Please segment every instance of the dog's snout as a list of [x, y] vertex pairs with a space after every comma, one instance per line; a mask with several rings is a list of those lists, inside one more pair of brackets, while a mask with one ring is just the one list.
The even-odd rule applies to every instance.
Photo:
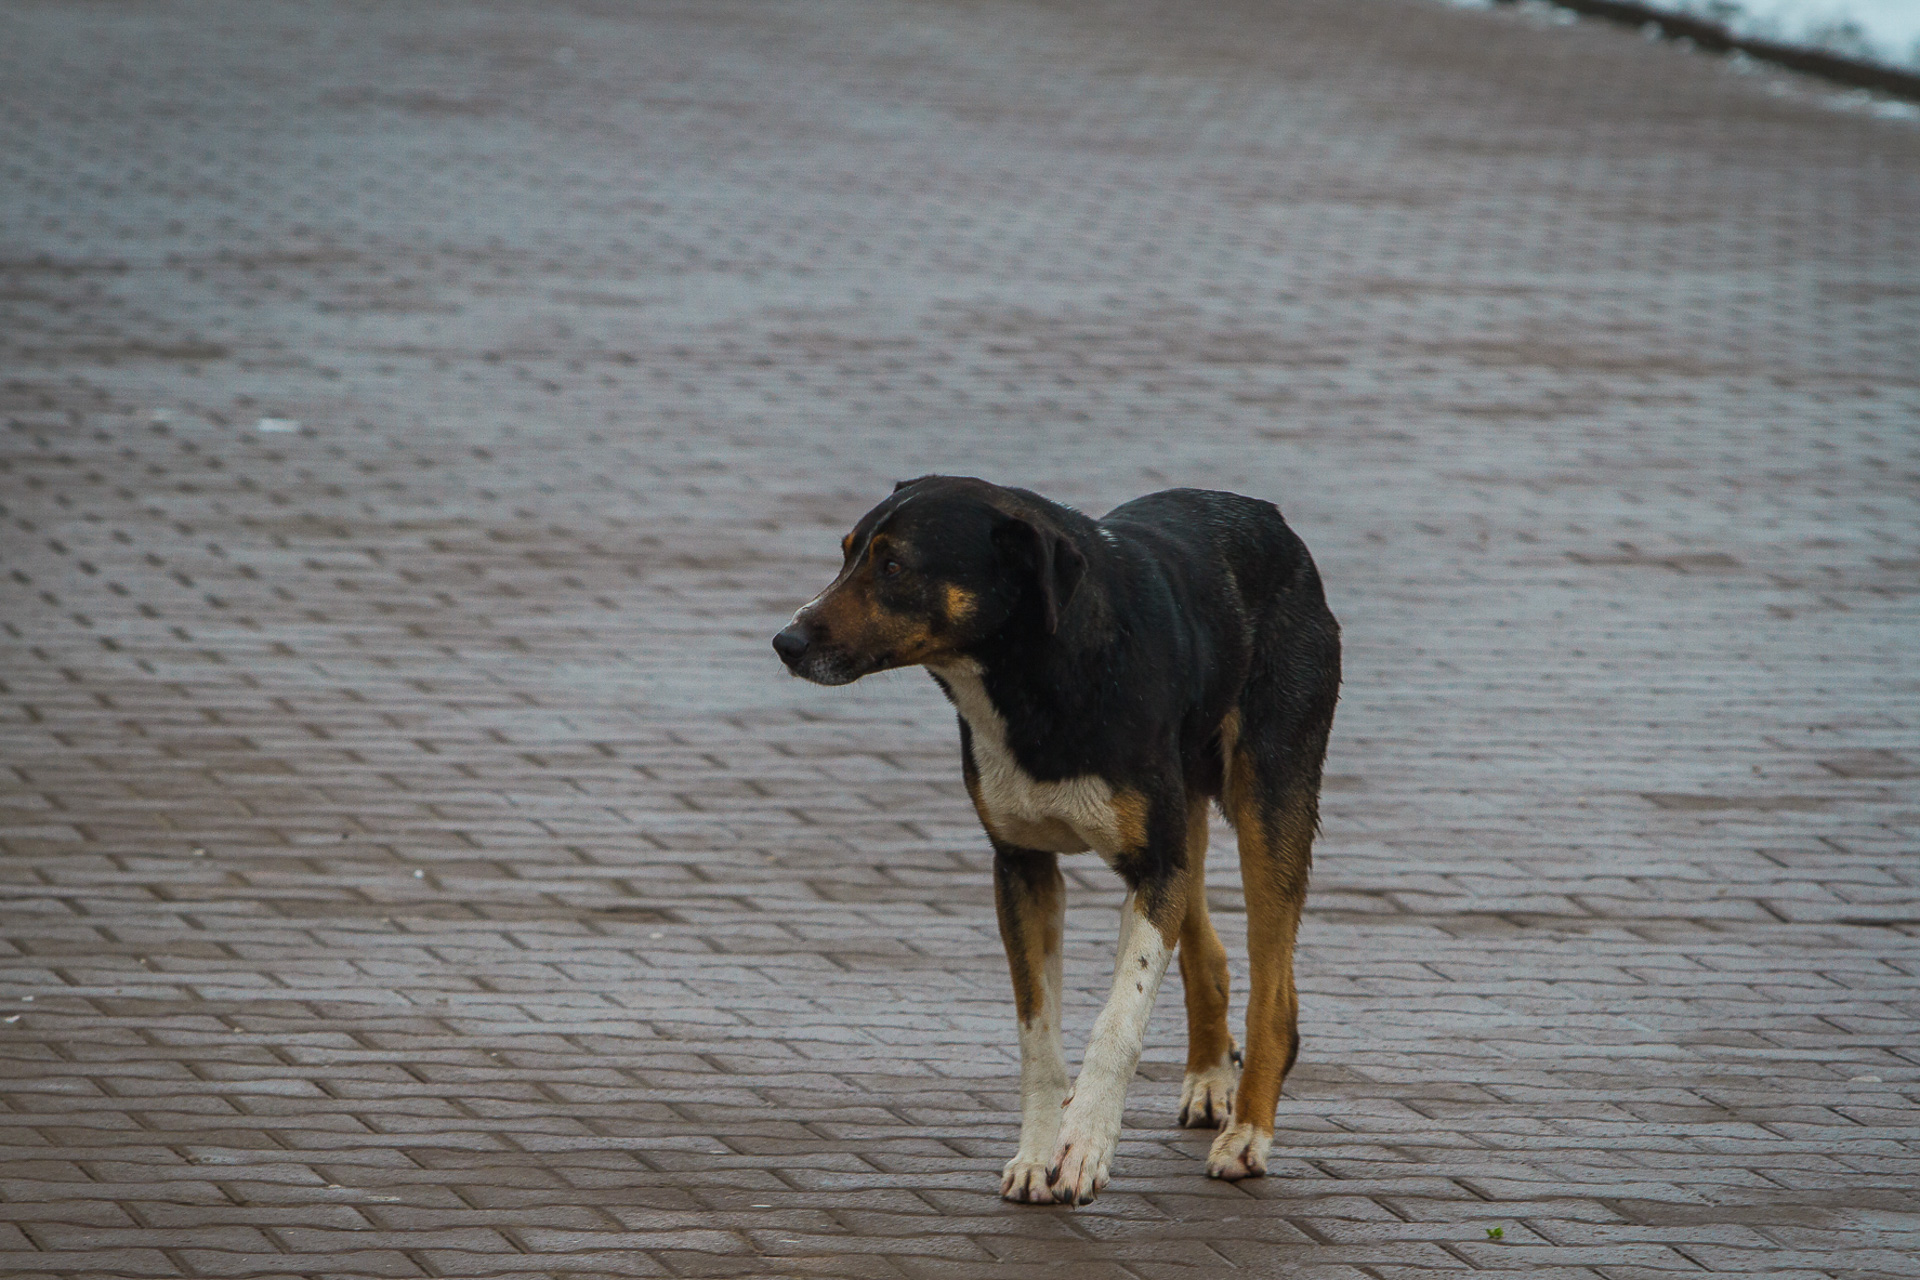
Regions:
[[790, 625], [778, 633], [772, 640], [773, 647], [784, 663], [791, 667], [805, 655], [811, 643], [808, 633], [799, 623]]

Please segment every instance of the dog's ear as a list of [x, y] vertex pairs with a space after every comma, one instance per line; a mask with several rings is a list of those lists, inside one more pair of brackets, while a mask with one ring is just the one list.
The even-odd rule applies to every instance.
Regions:
[[911, 479], [897, 481], [892, 492], [897, 493], [910, 486], [917, 483], [921, 480], [929, 478], [925, 475]]
[[1069, 602], [1086, 569], [1086, 558], [1064, 533], [1022, 517], [1010, 516], [994, 529], [993, 536], [996, 545], [1009, 560], [1028, 571], [1039, 594], [1047, 634], [1057, 634], [1060, 615]]

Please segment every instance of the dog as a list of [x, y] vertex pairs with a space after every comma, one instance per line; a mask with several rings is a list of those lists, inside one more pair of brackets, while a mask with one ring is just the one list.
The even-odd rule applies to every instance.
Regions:
[[[928, 476], [902, 483], [845, 536], [841, 572], [772, 640], [794, 675], [835, 686], [887, 669], [924, 665], [958, 712], [964, 782], [993, 850], [995, 900], [1019, 1025], [1022, 1118], [1018, 1151], [1004, 1168], [1000, 1193], [1009, 1201], [1087, 1204], [1108, 1184], [1125, 1098], [1157, 991], [1177, 948], [1186, 1000], [1188, 1049], [1179, 1120], [1186, 1127], [1220, 1127], [1207, 1158], [1208, 1176], [1232, 1180], [1265, 1174], [1278, 1096], [1299, 1049], [1292, 954], [1307, 887], [1323, 763], [1340, 684], [1340, 633], [1309, 552], [1271, 503], [1226, 492], [1174, 489], [1140, 497], [1096, 520], [1031, 492], [966, 477]], [[1126, 884], [1114, 981], [1075, 1080], [1070, 1080], [1061, 1037], [1063, 884], [1058, 855], [1096, 850]], [[1244, 1058], [1229, 1030], [1227, 955], [1210, 922], [1203, 878], [1211, 800], [1236, 831], [1247, 910], [1251, 979]]]

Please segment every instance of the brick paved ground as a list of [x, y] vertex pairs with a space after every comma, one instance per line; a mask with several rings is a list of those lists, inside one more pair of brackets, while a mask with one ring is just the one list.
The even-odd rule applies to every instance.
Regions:
[[[1395, 0], [1144, 5], [868, 2], [498, 5], [11, 2], [0, 8], [1, 802], [0, 1271], [10, 1275], [580, 1275], [966, 1277], [1402, 1276], [1479, 1269], [1622, 1280], [1698, 1270], [1854, 1278], [1920, 1274], [1920, 801], [1920, 123], [1601, 26]], [[1350, 647], [1315, 894], [1301, 952], [1306, 1054], [1282, 1104], [1273, 1178], [1231, 1187], [1200, 1176], [1207, 1135], [1173, 1129], [1182, 1048], [1176, 999], [1157, 1013], [1112, 1189], [1086, 1211], [1007, 1207], [993, 1193], [1015, 1134], [1015, 1042], [985, 868], [943, 703], [915, 673], [824, 691], [784, 678], [765, 638], [835, 563], [837, 534], [895, 478], [937, 468], [1021, 481], [1094, 508], [1173, 482], [1275, 496], [1320, 556]], [[1090, 862], [1070, 916], [1069, 1035], [1084, 1035], [1102, 991], [1117, 892]], [[1238, 951], [1237, 889], [1215, 884], [1216, 917]]]

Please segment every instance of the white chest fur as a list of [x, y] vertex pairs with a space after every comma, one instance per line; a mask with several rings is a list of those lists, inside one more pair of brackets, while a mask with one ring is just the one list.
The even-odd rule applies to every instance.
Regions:
[[980, 666], [970, 660], [930, 667], [945, 682], [971, 732], [971, 753], [977, 776], [973, 799], [984, 826], [1002, 841], [1028, 848], [1064, 853], [1081, 852], [1091, 848], [1111, 860], [1123, 850], [1123, 816], [1112, 786], [1102, 778], [1088, 775], [1051, 782], [1037, 781], [1020, 766], [1007, 744], [1006, 723], [985, 689]]

